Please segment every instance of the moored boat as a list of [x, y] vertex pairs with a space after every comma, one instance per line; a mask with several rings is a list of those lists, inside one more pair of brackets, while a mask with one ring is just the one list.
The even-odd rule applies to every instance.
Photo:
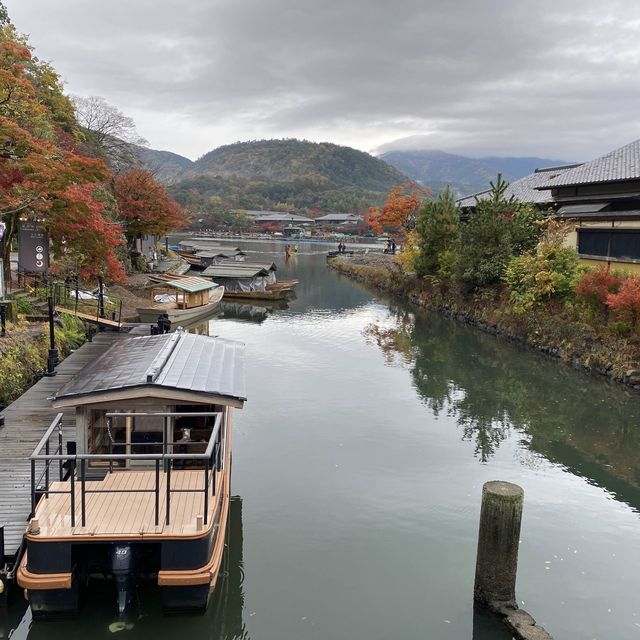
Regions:
[[150, 275], [147, 288], [152, 304], [148, 307], [140, 307], [136, 309], [141, 322], [155, 323], [159, 315], [166, 313], [172, 323], [191, 322], [211, 314], [219, 304], [224, 294], [224, 287], [211, 280], [195, 276], [166, 274]]
[[212, 264], [203, 271], [203, 277], [211, 277], [225, 287], [225, 299], [236, 298], [246, 300], [284, 300], [290, 295], [297, 284], [298, 280], [277, 280], [276, 275], [277, 268], [275, 263], [241, 262], [224, 261]]
[[245, 403], [242, 343], [181, 332], [172, 334], [121, 339], [62, 388], [53, 401], [55, 407], [75, 410], [76, 426], [71, 438], [75, 443], [74, 453], [63, 453], [62, 413], [55, 419], [32, 454], [32, 513], [26, 534], [26, 550], [17, 573], [18, 583], [25, 588], [35, 618], [45, 618], [78, 612], [85, 587], [95, 574], [105, 574], [113, 580], [115, 609], [123, 615], [135, 600], [136, 589], [148, 579], [158, 584], [165, 611], [203, 611], [215, 586], [224, 548], [230, 489], [232, 411]]

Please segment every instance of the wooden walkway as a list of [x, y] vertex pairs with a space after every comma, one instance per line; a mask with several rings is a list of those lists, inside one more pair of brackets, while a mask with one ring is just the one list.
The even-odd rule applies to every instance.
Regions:
[[55, 309], [56, 312], [74, 316], [84, 321], [92, 323], [102, 327], [119, 329], [123, 326], [121, 322], [104, 318], [97, 317], [96, 315], [84, 313], [73, 309], [69, 309], [56, 304]]
[[[0, 525], [5, 527], [5, 553], [11, 558], [19, 548], [30, 511], [30, 468], [29, 457], [59, 411], [52, 408], [49, 398], [70, 380], [83, 366], [94, 360], [116, 341], [128, 334], [115, 332], [102, 332], [93, 337], [93, 342], [88, 342], [66, 358], [56, 369], [58, 375], [51, 377], [44, 377], [2, 412], [5, 417], [5, 426], [0, 428]], [[64, 411], [63, 425], [67, 428], [75, 428], [75, 416], [73, 408]]]

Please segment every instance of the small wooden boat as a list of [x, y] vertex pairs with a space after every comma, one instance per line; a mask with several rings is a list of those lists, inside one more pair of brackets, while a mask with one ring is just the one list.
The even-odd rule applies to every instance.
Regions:
[[224, 294], [224, 287], [211, 280], [194, 276], [166, 274], [150, 275], [150, 283], [147, 287], [152, 303], [149, 307], [140, 307], [136, 309], [141, 322], [155, 323], [160, 315], [166, 313], [172, 323], [191, 322], [211, 314], [219, 304]]
[[[153, 580], [160, 589], [164, 611], [172, 612], [204, 611], [216, 584], [225, 545], [230, 497], [232, 410], [244, 405], [244, 346], [238, 342], [179, 331], [175, 334], [122, 338], [57, 392], [53, 407], [75, 411], [74, 427], [64, 426], [60, 412], [31, 456], [32, 472], [32, 517], [25, 532], [26, 549], [17, 571], [17, 582], [24, 588], [35, 619], [78, 614], [87, 582], [102, 575], [113, 579], [114, 612], [121, 616], [135, 606], [137, 586]], [[62, 441], [74, 440], [74, 450], [63, 451]]]

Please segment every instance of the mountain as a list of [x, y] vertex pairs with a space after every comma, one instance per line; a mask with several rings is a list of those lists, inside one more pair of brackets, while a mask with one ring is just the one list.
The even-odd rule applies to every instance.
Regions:
[[373, 205], [382, 203], [391, 187], [397, 184], [407, 182], [408, 178], [383, 160], [353, 148], [327, 143], [316, 143], [293, 139], [263, 140], [231, 144], [214, 149], [200, 158], [186, 170], [172, 187], [172, 194], [183, 204], [195, 207], [203, 205], [216, 196], [230, 207], [251, 209], [272, 208], [279, 204], [292, 209], [316, 208], [325, 211], [362, 211]]
[[183, 174], [194, 165], [193, 161], [178, 154], [166, 151], [156, 150], [136, 145], [128, 145], [129, 148], [136, 161], [146, 169], [152, 172], [156, 178], [162, 182], [170, 184], [175, 181]]
[[366, 153], [352, 148], [329, 143], [316, 143], [293, 139], [279, 140], [265, 140], [237, 143], [220, 147], [206, 154], [196, 161], [185, 177], [201, 176], [242, 177], [251, 179], [278, 182], [288, 182], [300, 178], [329, 183], [338, 187], [353, 186], [372, 191], [386, 191], [393, 185], [407, 178], [385, 162]]
[[500, 172], [507, 181], [513, 181], [532, 173], [536, 168], [569, 164], [567, 161], [533, 157], [482, 157], [476, 158], [453, 154], [437, 150], [417, 150], [413, 149], [401, 150], [384, 151], [380, 157], [417, 182], [428, 187], [435, 192], [442, 190], [445, 185], [450, 185], [458, 196], [466, 195], [486, 189]]

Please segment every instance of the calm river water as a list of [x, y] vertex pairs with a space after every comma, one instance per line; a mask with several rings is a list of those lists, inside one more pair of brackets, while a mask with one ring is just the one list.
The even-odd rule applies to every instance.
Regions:
[[[325, 247], [305, 243], [285, 266], [282, 244], [242, 243], [278, 262], [280, 278], [298, 277], [297, 298], [285, 309], [225, 308], [224, 316], [210, 320], [208, 332], [246, 342], [248, 402], [235, 418], [232, 525], [225, 577], [205, 617], [162, 618], [153, 586], [140, 592], [140, 612], [123, 631], [113, 624], [113, 597], [108, 588], [95, 588], [79, 621], [21, 627], [14, 639], [93, 638], [189, 638], [274, 640], [361, 639], [506, 640], [509, 636], [490, 620], [473, 616], [472, 595], [481, 487], [489, 479], [516, 481], [526, 489], [517, 598], [558, 640], [640, 639], [640, 397], [443, 318], [419, 313], [373, 294], [325, 268]], [[10, 623], [20, 620], [24, 610], [14, 606]]]

